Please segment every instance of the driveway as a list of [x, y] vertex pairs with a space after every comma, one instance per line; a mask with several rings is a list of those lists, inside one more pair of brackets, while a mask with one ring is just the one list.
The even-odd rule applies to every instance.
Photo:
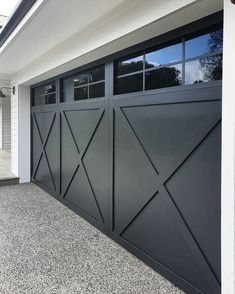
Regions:
[[98, 293], [107, 294], [111, 293], [124, 294], [131, 293], [144, 294], [161, 293], [159, 294], [183, 293], [164, 278], [99, 231], [80, 217], [50, 196], [35, 185], [31, 183], [12, 186], [0, 187], [0, 293], [6, 294], [11, 293], [53, 294]]

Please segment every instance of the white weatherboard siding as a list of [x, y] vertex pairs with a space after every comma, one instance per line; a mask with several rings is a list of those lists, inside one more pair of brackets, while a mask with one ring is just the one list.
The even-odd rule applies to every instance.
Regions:
[[11, 97], [8, 95], [7, 97], [2, 99], [2, 148], [5, 149], [11, 149]]
[[234, 208], [235, 210], [234, 193], [235, 167], [235, 93], [235, 76], [234, 72], [235, 68], [235, 5], [228, 0], [224, 0], [224, 43], [223, 66], [223, 88], [222, 111], [222, 207], [221, 205], [222, 213], [222, 294], [235, 294], [234, 280], [235, 276], [234, 259], [234, 248], [235, 244], [234, 239]]
[[[0, 98], [0, 148], [10, 149], [11, 147], [11, 136], [10, 138], [11, 130], [11, 122], [10, 124], [11, 118], [10, 99], [11, 99], [9, 95], [7, 98]], [[3, 75], [0, 74], [0, 88], [5, 86], [8, 87], [10, 86], [10, 77]]]
[[31, 139], [30, 130], [30, 87], [22, 86], [17, 86], [15, 89], [15, 95], [12, 95], [11, 102], [12, 103], [11, 108], [12, 129], [11, 138], [12, 142], [11, 155], [11, 169], [14, 174], [20, 177], [20, 183], [30, 182], [30, 137]]
[[18, 170], [18, 138], [19, 140], [18, 133], [18, 91], [16, 87], [16, 95], [12, 95], [11, 98], [11, 171], [17, 176], [19, 175]]

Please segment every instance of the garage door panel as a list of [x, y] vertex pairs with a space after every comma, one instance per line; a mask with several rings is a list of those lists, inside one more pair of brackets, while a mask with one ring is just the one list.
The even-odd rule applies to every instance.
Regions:
[[61, 181], [61, 195], [64, 195], [69, 186], [71, 180], [78, 166], [78, 159], [77, 161], [78, 151], [76, 147], [76, 146], [65, 117], [63, 111], [60, 116], [61, 134], [61, 175], [60, 173]]
[[88, 107], [81, 109], [79, 104], [71, 110], [67, 109], [61, 109], [61, 196], [64, 200], [69, 202], [94, 219], [102, 224], [107, 221], [107, 211], [108, 169], [107, 150], [108, 138], [107, 133], [108, 129], [107, 124], [107, 118], [104, 112], [104, 108], [93, 108], [93, 103]]
[[217, 124], [204, 140], [185, 162], [170, 179], [166, 184], [167, 189], [176, 204], [205, 256], [219, 281], [220, 279], [220, 218], [217, 218], [220, 214], [220, 157], [221, 151], [220, 144], [217, 143], [221, 138], [220, 124]]
[[53, 121], [54, 120], [55, 112], [38, 112], [34, 113], [35, 120], [37, 125], [40, 136], [43, 142], [45, 142], [48, 136], [49, 131]]
[[76, 171], [67, 191], [64, 196], [65, 199], [95, 219], [99, 221], [102, 221], [102, 217], [98, 202], [90, 184], [85, 170], [83, 166], [81, 164]]
[[123, 232], [122, 237], [147, 254], [185, 279], [199, 289], [203, 290], [206, 293], [211, 293], [212, 290], [198, 264], [183, 237], [178, 229], [177, 225], [172, 217], [170, 212], [162, 199], [163, 195], [161, 193], [157, 193], [138, 215], [131, 223], [125, 231]]
[[58, 181], [59, 176], [58, 163], [57, 163], [59, 159], [59, 151], [58, 146], [59, 142], [58, 131], [56, 124], [57, 120], [57, 117], [53, 120], [51, 128], [44, 150], [46, 158], [47, 158], [48, 166], [50, 170], [50, 174], [53, 182], [53, 187], [54, 185], [56, 190], [57, 189], [59, 185], [57, 181]]
[[48, 164], [47, 158], [46, 158], [45, 154], [43, 154], [39, 162], [37, 170], [35, 175], [35, 179], [40, 183], [47, 187], [48, 188], [53, 191], [55, 191], [55, 185], [54, 185], [50, 170]]
[[[192, 154], [199, 154], [195, 152], [213, 131], [221, 118], [221, 102], [209, 100], [193, 102], [157, 104], [145, 105], [145, 99], [140, 106], [135, 104], [135, 95], [132, 96], [132, 105], [123, 107], [119, 100], [119, 107], [115, 106], [114, 151], [114, 200], [115, 232], [139, 249], [183, 277], [190, 283], [206, 293], [217, 293], [219, 286], [219, 275], [214, 273], [220, 268], [219, 260], [220, 256], [220, 228], [216, 224], [213, 230], [217, 230], [217, 234], [213, 234], [209, 238], [201, 234], [202, 242], [202, 248], [195, 237], [193, 230], [205, 228], [211, 217], [205, 212], [210, 206], [213, 211], [213, 216], [219, 223], [220, 192], [220, 167], [218, 163], [220, 159], [220, 152], [217, 146], [213, 151], [214, 155], [208, 153], [215, 143], [219, 146], [220, 136], [218, 132], [216, 137], [212, 136], [211, 143], [203, 151], [204, 157], [203, 164], [217, 156], [214, 166], [204, 164], [198, 171], [194, 160], [190, 160]], [[190, 211], [186, 211], [194, 223], [194, 229], [190, 225], [185, 219], [174, 198], [166, 185], [168, 179], [172, 180], [189, 160], [188, 168], [185, 173], [188, 177], [192, 177], [194, 193], [190, 193], [190, 179], [182, 180], [179, 176], [176, 182], [179, 196], [184, 197], [180, 194], [186, 195], [180, 204], [186, 209], [188, 205], [193, 210], [195, 204], [198, 208], [195, 214]], [[205, 190], [207, 185], [214, 186], [210, 172], [214, 169], [218, 177], [216, 177], [217, 184], [211, 190], [217, 190], [216, 201], [211, 203], [213, 193]], [[160, 205], [162, 210], [169, 219], [168, 221], [161, 219], [161, 215], [157, 216], [158, 209], [156, 205], [159, 194], [167, 206], [167, 210]], [[167, 251], [166, 245], [177, 243], [179, 256], [172, 260], [177, 253]], [[204, 220], [196, 224], [196, 219], [201, 216], [200, 208], [205, 201], [209, 205], [203, 212]], [[207, 250], [213, 246], [213, 242], [217, 242], [214, 249], [210, 251], [210, 259], [214, 258], [214, 265], [208, 262]], [[164, 234], [169, 233], [173, 239], [171, 240], [159, 230], [155, 231], [158, 223], [163, 225]], [[183, 185], [187, 186], [187, 196], [183, 191]], [[185, 259], [184, 268], [181, 267], [181, 261]], [[187, 256], [181, 256], [181, 249]], [[175, 226], [167, 225], [173, 221]], [[146, 186], [141, 184], [147, 179]], [[145, 193], [151, 189], [152, 194]], [[201, 197], [197, 197], [197, 190]], [[139, 178], [134, 176], [139, 173]], [[160, 237], [162, 243], [158, 242]], [[142, 163], [140, 158], [144, 158]], [[203, 245], [206, 249], [202, 249]]]
[[[49, 189], [54, 192], [56, 191], [56, 182], [58, 174], [57, 173], [57, 167], [56, 163], [59, 159], [58, 156], [59, 154], [55, 144], [58, 138], [58, 134], [56, 134], [56, 126], [55, 119], [56, 121], [56, 116], [55, 112], [49, 111], [47, 112], [37, 112], [33, 114], [33, 122], [34, 126], [37, 130], [37, 140], [38, 142], [40, 137], [41, 144], [38, 146], [34, 145], [37, 149], [37, 157], [40, 153], [40, 156], [35, 159], [33, 175], [35, 179]], [[56, 141], [51, 144], [51, 140], [48, 139], [52, 136], [52, 139]]]
[[217, 103], [218, 102], [203, 102], [170, 104], [143, 106], [123, 108], [125, 115], [137, 136], [147, 153], [156, 169], [163, 178], [169, 176], [172, 165], [172, 163], [182, 147], [189, 139], [200, 125], [203, 120], [211, 113]]
[[91, 109], [87, 110], [64, 111], [64, 113], [71, 131], [71, 133], [77, 146], [80, 153], [82, 154], [88, 146], [88, 144], [95, 130], [98, 125], [100, 120], [103, 113], [103, 109]]
[[84, 155], [83, 160], [84, 166], [87, 172], [94, 193], [99, 204], [102, 215], [105, 223], [107, 224], [108, 220], [108, 212], [107, 208], [108, 194], [108, 172], [109, 172], [108, 168], [109, 160], [108, 156], [109, 152], [108, 147], [108, 140], [107, 131], [108, 133], [107, 117], [106, 113], [104, 113], [91, 140]]
[[40, 137], [40, 136], [35, 120], [34, 116], [32, 114], [32, 134], [33, 138], [32, 149], [32, 173], [34, 174], [36, 170], [38, 163], [40, 159], [42, 147], [42, 141]]
[[114, 131], [115, 135], [114, 140], [114, 172], [115, 176], [114, 181], [114, 211], [115, 218], [114, 222], [115, 232], [120, 234], [151, 197], [157, 192], [156, 173], [134, 135], [131, 128], [125, 118], [121, 113], [121, 110], [116, 110], [115, 115], [115, 127]]

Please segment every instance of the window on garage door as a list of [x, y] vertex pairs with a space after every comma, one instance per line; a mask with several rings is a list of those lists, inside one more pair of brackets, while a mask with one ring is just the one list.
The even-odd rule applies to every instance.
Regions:
[[105, 72], [104, 65], [100, 65], [89, 70], [80, 72], [68, 77], [61, 79], [61, 95], [60, 102], [70, 102], [89, 99], [104, 97], [105, 95]]
[[222, 54], [223, 32], [222, 27], [218, 26], [212, 28], [185, 36], [172, 42], [147, 49], [130, 56], [125, 57], [115, 61], [115, 83], [114, 94], [121, 94], [169, 87], [173, 87], [208, 82], [222, 79]]
[[56, 88], [55, 81], [36, 87], [32, 90], [32, 106], [38, 106], [50, 104], [55, 104], [56, 102]]

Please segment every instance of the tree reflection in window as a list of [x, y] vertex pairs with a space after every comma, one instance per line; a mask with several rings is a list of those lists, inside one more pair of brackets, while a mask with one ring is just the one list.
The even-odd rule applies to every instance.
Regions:
[[118, 61], [117, 66], [117, 76], [122, 75], [130, 73], [133, 73], [137, 71], [142, 71], [143, 69], [143, 55], [139, 56], [135, 56], [128, 59]]
[[167, 87], [178, 86], [182, 84], [182, 65], [179, 65], [175, 66], [169, 66], [150, 71], [145, 72], [145, 89], [147, 90], [161, 88]]
[[[222, 78], [222, 54], [218, 54], [216, 55], [212, 55], [199, 60], [203, 71], [204, 73], [204, 79], [209, 81], [210, 80], [221, 80]], [[222, 50], [223, 42], [223, 30], [221, 29], [211, 33], [208, 42], [209, 53], [213, 53], [218, 52]]]

